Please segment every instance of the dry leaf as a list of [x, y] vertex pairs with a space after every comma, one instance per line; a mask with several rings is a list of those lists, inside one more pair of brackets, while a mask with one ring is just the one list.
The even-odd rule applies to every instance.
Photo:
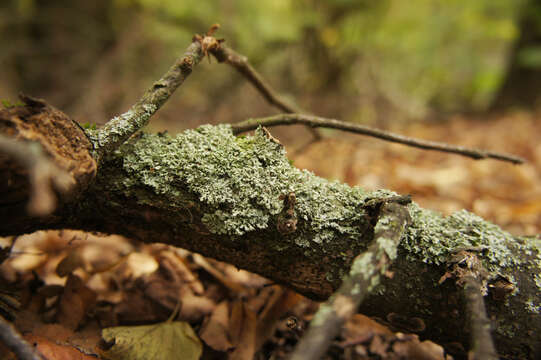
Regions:
[[102, 334], [103, 339], [109, 344], [114, 344], [110, 349], [104, 350], [102, 354], [105, 358], [113, 360], [145, 360], [149, 359], [158, 360], [195, 360], [199, 359], [202, 353], [202, 345], [199, 339], [189, 324], [185, 322], [166, 322], [155, 325], [135, 326], [127, 326], [115, 327], [103, 329]]
[[218, 304], [212, 314], [203, 325], [200, 331], [200, 337], [207, 345], [216, 350], [224, 352], [231, 350], [233, 347], [228, 335], [229, 325], [229, 317], [228, 302], [224, 301]]
[[96, 294], [84, 284], [82, 280], [78, 276], [71, 274], [68, 278], [60, 302], [57, 317], [58, 322], [68, 328], [73, 329], [77, 329], [85, 317], [88, 310], [95, 302], [96, 298]]
[[237, 328], [231, 330], [235, 331], [235, 350], [229, 354], [228, 360], [253, 360], [256, 349], [256, 327], [257, 323], [256, 319], [256, 315], [244, 302], [236, 301], [233, 306], [230, 322], [230, 324], [234, 324]]

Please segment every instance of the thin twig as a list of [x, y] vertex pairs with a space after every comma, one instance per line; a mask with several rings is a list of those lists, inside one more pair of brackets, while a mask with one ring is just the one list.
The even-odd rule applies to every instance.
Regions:
[[467, 301], [467, 304], [471, 329], [471, 346], [469, 359], [474, 360], [495, 360], [499, 359], [492, 339], [490, 321], [487, 316], [483, 296], [481, 292], [481, 283], [475, 276], [469, 276], [465, 279], [464, 294]]
[[[229, 48], [224, 46], [220, 46], [212, 51], [212, 53], [219, 62], [223, 62], [233, 67], [249, 81], [262, 95], [269, 103], [285, 113], [307, 113], [298, 106], [287, 101], [274, 90], [271, 86], [251, 65], [248, 61], [247, 57], [240, 54]], [[319, 133], [314, 129], [310, 128], [312, 133], [316, 139], [320, 139], [321, 137]]]
[[240, 54], [229, 48], [221, 45], [220, 47], [212, 51], [212, 53], [220, 63], [224, 62], [234, 68], [246, 78], [262, 95], [268, 102], [285, 113], [300, 113], [303, 111], [296, 106], [287, 102], [278, 94], [274, 91], [270, 85], [251, 65], [248, 61], [247, 57]]
[[457, 285], [463, 287], [463, 291], [466, 302], [469, 323], [471, 331], [471, 341], [468, 359], [475, 360], [495, 360], [499, 359], [491, 334], [491, 322], [487, 316], [483, 296], [487, 294], [486, 281], [488, 275], [477, 255], [474, 253], [475, 249], [460, 250], [450, 258], [449, 263], [452, 264], [450, 271], [441, 279], [444, 280], [451, 275], [455, 277]]
[[193, 69], [201, 60], [205, 54], [202, 48], [202, 41], [198, 39], [206, 39], [206, 35], [204, 38], [195, 38], [186, 51], [161, 78], [152, 85], [145, 93], [138, 102], [133, 105], [128, 111], [112, 119], [108, 122], [98, 131], [96, 139], [94, 141], [98, 159], [103, 155], [110, 152], [118, 147], [131, 136], [147, 124], [150, 118], [169, 98], [172, 94], [184, 81], [191, 73]]
[[41, 357], [37, 355], [33, 349], [21, 336], [4, 318], [0, 316], [0, 340], [6, 347], [12, 351], [19, 360], [40, 360]]
[[256, 129], [258, 126], [273, 127], [271, 126], [302, 124], [313, 127], [331, 128], [369, 136], [392, 142], [399, 143], [409, 146], [429, 150], [433, 150], [461, 155], [475, 159], [484, 159], [489, 158], [518, 164], [525, 163], [524, 159], [517, 156], [478, 149], [474, 149], [457, 146], [439, 142], [417, 139], [357, 124], [348, 123], [337, 120], [302, 114], [280, 114], [270, 117], [249, 119], [232, 125], [233, 132], [237, 134]]
[[30, 199], [28, 205], [28, 210], [30, 214], [38, 216], [44, 216], [49, 214], [56, 208], [56, 197], [55, 190], [65, 193], [76, 183], [69, 173], [60, 168], [46, 156], [40, 144], [36, 142], [22, 142], [0, 134], [0, 152], [6, 154], [28, 171], [29, 180], [31, 185], [30, 194]]
[[369, 294], [380, 281], [382, 276], [396, 257], [397, 248], [409, 220], [409, 216], [405, 206], [394, 203], [386, 203], [381, 206], [379, 219], [374, 230], [374, 240], [367, 250], [355, 258], [348, 275], [343, 281], [339, 289], [330, 297], [328, 301], [322, 304], [312, 320], [308, 330], [300, 341], [292, 355], [290, 360], [306, 360], [319, 359], [325, 353], [331, 342], [338, 334], [342, 326], [356, 311], [363, 298]]

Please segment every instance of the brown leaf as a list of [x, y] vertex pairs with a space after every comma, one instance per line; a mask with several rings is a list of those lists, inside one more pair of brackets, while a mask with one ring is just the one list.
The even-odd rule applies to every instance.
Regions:
[[224, 301], [217, 305], [212, 314], [204, 323], [199, 333], [200, 337], [207, 345], [216, 350], [226, 352], [232, 349], [233, 345], [230, 340], [228, 335], [229, 325], [229, 315], [228, 302]]
[[72, 346], [59, 344], [44, 337], [31, 335], [25, 337], [25, 339], [31, 344], [35, 345], [36, 348], [45, 360], [96, 360], [96, 356], [87, 355], [82, 352], [76, 348]]
[[71, 329], [75, 329], [78, 328], [82, 321], [83, 321], [90, 306], [94, 304], [96, 299], [96, 294], [84, 284], [82, 280], [77, 275], [69, 274], [64, 291], [61, 298], [59, 306], [59, 311], [57, 315], [57, 319], [59, 323]]
[[262, 345], [272, 336], [277, 326], [282, 315], [292, 308], [297, 303], [302, 299], [302, 296], [290, 290], [284, 289], [279, 286], [274, 286], [275, 292], [272, 297], [268, 301], [266, 306], [258, 317], [257, 328], [256, 350], [259, 350]]
[[236, 347], [234, 351], [230, 353], [228, 359], [231, 360], [253, 360], [256, 349], [256, 326], [257, 328], [256, 314], [244, 303], [240, 301], [236, 301], [233, 305], [232, 314], [231, 313], [230, 323], [236, 327], [231, 329], [235, 332], [234, 343]]

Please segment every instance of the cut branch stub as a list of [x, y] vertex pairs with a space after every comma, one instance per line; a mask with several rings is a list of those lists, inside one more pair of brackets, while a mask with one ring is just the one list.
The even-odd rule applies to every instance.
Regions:
[[30, 210], [35, 215], [46, 215], [52, 211], [56, 202], [54, 192], [59, 192], [66, 196], [68, 188], [72, 195], [84, 191], [96, 175], [96, 163], [90, 154], [92, 145], [79, 125], [64, 114], [42, 100], [20, 95], [26, 105], [0, 110], [0, 133], [3, 137], [0, 161], [0, 178], [4, 179], [0, 186], [1, 193], [5, 194], [0, 201], [0, 207], [3, 213], [9, 214], [9, 219], [18, 214], [22, 217], [26, 216], [26, 209], [30, 200]]

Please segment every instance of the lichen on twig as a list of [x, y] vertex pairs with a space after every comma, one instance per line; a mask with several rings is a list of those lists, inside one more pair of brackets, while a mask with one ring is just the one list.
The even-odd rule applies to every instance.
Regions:
[[384, 203], [381, 206], [378, 223], [374, 227], [374, 237], [373, 244], [369, 246], [367, 250], [356, 257], [352, 264], [349, 274], [344, 279], [340, 287], [326, 303], [321, 304], [311, 323], [310, 327], [298, 344], [291, 358], [293, 360], [301, 360], [318, 359], [324, 354], [331, 342], [339, 332], [342, 326], [356, 311], [362, 300], [375, 289], [397, 255], [398, 246], [409, 221], [409, 217], [406, 207], [393, 203]]
[[201, 60], [205, 55], [202, 46], [202, 42], [195, 39], [189, 46], [186, 51], [161, 78], [152, 85], [145, 93], [138, 102], [133, 105], [128, 111], [112, 119], [105, 124], [103, 128], [99, 129], [93, 137], [96, 154], [98, 159], [114, 150], [123, 143], [131, 136], [147, 124], [150, 118], [169, 98], [172, 94], [184, 81], [189, 76], [193, 69]]

